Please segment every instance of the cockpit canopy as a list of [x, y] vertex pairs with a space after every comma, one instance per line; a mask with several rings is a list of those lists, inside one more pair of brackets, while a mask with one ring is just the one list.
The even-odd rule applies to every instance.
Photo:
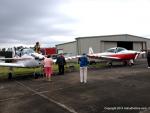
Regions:
[[16, 52], [18, 56], [21, 56], [25, 54], [30, 55], [35, 52], [34, 51], [34, 50], [30, 48], [24, 48], [26, 49], [22, 49]]
[[120, 47], [114, 47], [116, 48], [111, 48], [107, 50], [105, 51], [107, 52], [114, 53], [123, 52], [121, 51], [126, 51], [127, 49]]
[[33, 49], [23, 49], [22, 51], [22, 55], [26, 54], [31, 55], [29, 54], [34, 53], [34, 50]]

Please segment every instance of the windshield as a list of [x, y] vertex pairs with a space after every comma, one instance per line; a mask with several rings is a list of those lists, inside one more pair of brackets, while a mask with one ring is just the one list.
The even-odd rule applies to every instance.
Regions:
[[118, 53], [119, 52], [126, 50], [125, 48], [118, 47], [116, 52]]
[[116, 47], [118, 48], [111, 48], [105, 51], [107, 52], [116, 53], [121, 52], [126, 50], [127, 49], [120, 47]]
[[22, 55], [26, 54], [31, 55], [29, 54], [34, 53], [34, 50], [33, 49], [23, 49], [21, 52]]

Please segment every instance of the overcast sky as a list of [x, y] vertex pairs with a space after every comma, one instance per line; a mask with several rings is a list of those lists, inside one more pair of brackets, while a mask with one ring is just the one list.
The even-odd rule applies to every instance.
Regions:
[[53, 46], [56, 44], [63, 42], [74, 41], [76, 37], [87, 36], [107, 35], [120, 34], [128, 34], [140, 36], [150, 38], [150, 0], [0, 0], [0, 47], [19, 45], [34, 45], [37, 40], [41, 43], [41, 46]]

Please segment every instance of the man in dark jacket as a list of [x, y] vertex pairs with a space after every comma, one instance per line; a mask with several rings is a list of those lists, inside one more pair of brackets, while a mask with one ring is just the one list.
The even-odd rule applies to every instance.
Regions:
[[150, 49], [141, 49], [142, 52], [143, 50], [146, 54], [147, 62], [148, 68], [150, 68]]
[[56, 62], [57, 65], [58, 63], [59, 75], [64, 75], [64, 66], [66, 63], [66, 61], [63, 55], [64, 54], [60, 54], [57, 59]]
[[147, 58], [148, 68], [150, 68], [150, 50], [147, 50]]

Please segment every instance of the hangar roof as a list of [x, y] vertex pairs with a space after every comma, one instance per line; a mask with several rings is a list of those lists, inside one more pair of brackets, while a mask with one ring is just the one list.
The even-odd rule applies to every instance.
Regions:
[[58, 44], [55, 46], [62, 45], [71, 43], [75, 43], [77, 41], [73, 41], [69, 42]]
[[81, 37], [77, 37], [76, 40], [78, 39], [91, 38], [102, 38], [106, 37], [119, 36], [132, 36], [138, 38], [142, 38], [148, 40], [150, 40], [149, 38], [142, 37], [134, 35], [126, 34], [117, 34], [115, 35], [109, 35], [95, 36], [91, 36]]

